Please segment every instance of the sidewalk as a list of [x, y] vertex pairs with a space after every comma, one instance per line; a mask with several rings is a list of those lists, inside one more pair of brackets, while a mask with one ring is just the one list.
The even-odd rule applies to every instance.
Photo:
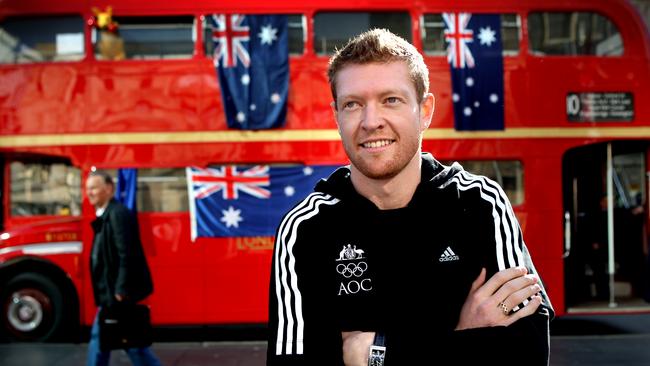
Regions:
[[[266, 354], [266, 342], [256, 341], [254, 342], [213, 342], [191, 343], [154, 343], [153, 350], [164, 366], [206, 366], [210, 365], [221, 366], [265, 366]], [[0, 344], [0, 365], [5, 366], [84, 366], [86, 362], [86, 356], [87, 344], [38, 344], [16, 343], [14, 344]], [[129, 359], [123, 351], [113, 351], [110, 366], [131, 366]]]

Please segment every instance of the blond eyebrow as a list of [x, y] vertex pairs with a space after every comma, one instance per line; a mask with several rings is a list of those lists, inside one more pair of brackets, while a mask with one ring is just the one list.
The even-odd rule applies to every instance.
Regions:
[[[403, 88], [390, 88], [392, 89], [387, 89], [378, 93], [379, 97], [385, 97], [389, 95], [393, 95], [406, 96], [408, 95], [408, 90]], [[364, 99], [361, 94], [352, 93], [352, 94], [343, 95], [339, 95], [336, 100], [340, 101], [350, 99], [355, 100], [360, 99]]]
[[394, 89], [389, 89], [380, 93], [379, 95], [383, 97], [390, 95], [408, 96], [408, 90], [401, 88], [396, 88]]

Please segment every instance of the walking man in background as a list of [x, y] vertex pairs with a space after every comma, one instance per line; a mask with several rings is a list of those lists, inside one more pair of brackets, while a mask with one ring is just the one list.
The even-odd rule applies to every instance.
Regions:
[[[97, 217], [92, 223], [94, 238], [91, 252], [90, 267], [95, 303], [99, 308], [119, 303], [136, 303], [144, 299], [153, 292], [153, 284], [140, 239], [137, 221], [133, 213], [114, 198], [114, 184], [111, 176], [103, 172], [91, 172], [86, 182], [86, 190], [89, 201], [95, 208]], [[98, 313], [93, 324], [88, 349], [87, 366], [108, 366], [110, 359], [110, 352], [101, 351], [99, 339], [100, 329], [98, 308]], [[133, 365], [161, 365], [148, 346], [143, 348], [130, 348], [125, 350]]]

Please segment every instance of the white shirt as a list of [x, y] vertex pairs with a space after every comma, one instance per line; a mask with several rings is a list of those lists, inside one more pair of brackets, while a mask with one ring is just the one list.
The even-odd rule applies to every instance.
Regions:
[[105, 211], [107, 207], [109, 202], [105, 202], [107, 203], [103, 205], [103, 206], [96, 209], [96, 217], [98, 217], [102, 216]]

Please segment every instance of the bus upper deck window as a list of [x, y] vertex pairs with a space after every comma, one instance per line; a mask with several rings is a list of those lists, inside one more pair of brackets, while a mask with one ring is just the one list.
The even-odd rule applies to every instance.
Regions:
[[503, 51], [504, 55], [515, 55], [519, 53], [519, 45], [521, 38], [521, 24], [520, 17], [516, 14], [501, 14], [501, 29], [502, 43]]
[[10, 166], [10, 216], [22, 216], [58, 215], [62, 216], [81, 215], [81, 181], [80, 170], [65, 163], [23, 162], [13, 161]]
[[424, 14], [421, 21], [422, 25], [421, 29], [422, 31], [423, 49], [427, 55], [445, 55], [447, 46], [446, 43], [444, 33], [446, 26], [442, 14]]
[[58, 16], [54, 17], [22, 17], [8, 18], [0, 22], [0, 63], [4, 64], [15, 63], [26, 63], [60, 61], [74, 61], [81, 60], [84, 56], [83, 20], [81, 16]]
[[168, 59], [187, 59], [192, 57], [194, 49], [194, 16], [170, 16], [168, 17], [115, 17], [114, 19], [118, 24], [116, 32], [102, 31], [93, 30], [93, 41], [95, 49], [95, 57], [100, 60], [111, 60], [134, 59], [145, 60]]
[[141, 212], [181, 212], [188, 211], [188, 198], [187, 181], [184, 168], [143, 168], [138, 170], [137, 203], [138, 210]]
[[289, 51], [290, 55], [302, 55], [304, 52], [304, 44], [306, 40], [306, 18], [302, 15], [288, 15], [288, 31]]
[[535, 12], [528, 15], [529, 42], [531, 53], [535, 55], [563, 55], [567, 56], [582, 55], [609, 56], [619, 56], [623, 54], [624, 49], [621, 36], [615, 24], [605, 17], [599, 14], [591, 12]]
[[[304, 44], [306, 40], [306, 18], [301, 14], [287, 14], [288, 26], [288, 39], [289, 55], [302, 55], [304, 52]], [[213, 37], [214, 30], [211, 21], [204, 20], [203, 24], [204, 36], [204, 47], [205, 53], [209, 58], [214, 54], [215, 44]]]
[[316, 54], [321, 55], [326, 55], [333, 54], [336, 48], [340, 48], [345, 45], [350, 38], [370, 29], [377, 28], [386, 28], [410, 42], [412, 41], [411, 28], [411, 19], [408, 12], [320, 12], [315, 15], [314, 20], [314, 46]]
[[[445, 32], [446, 26], [441, 12], [436, 14], [424, 14], [422, 18], [422, 33], [423, 47], [425, 54], [435, 56], [442, 56], [447, 54], [447, 43], [445, 39]], [[521, 37], [521, 26], [520, 17], [516, 14], [501, 14], [501, 33], [503, 52], [504, 55], [516, 55], [519, 51], [519, 45]]]

